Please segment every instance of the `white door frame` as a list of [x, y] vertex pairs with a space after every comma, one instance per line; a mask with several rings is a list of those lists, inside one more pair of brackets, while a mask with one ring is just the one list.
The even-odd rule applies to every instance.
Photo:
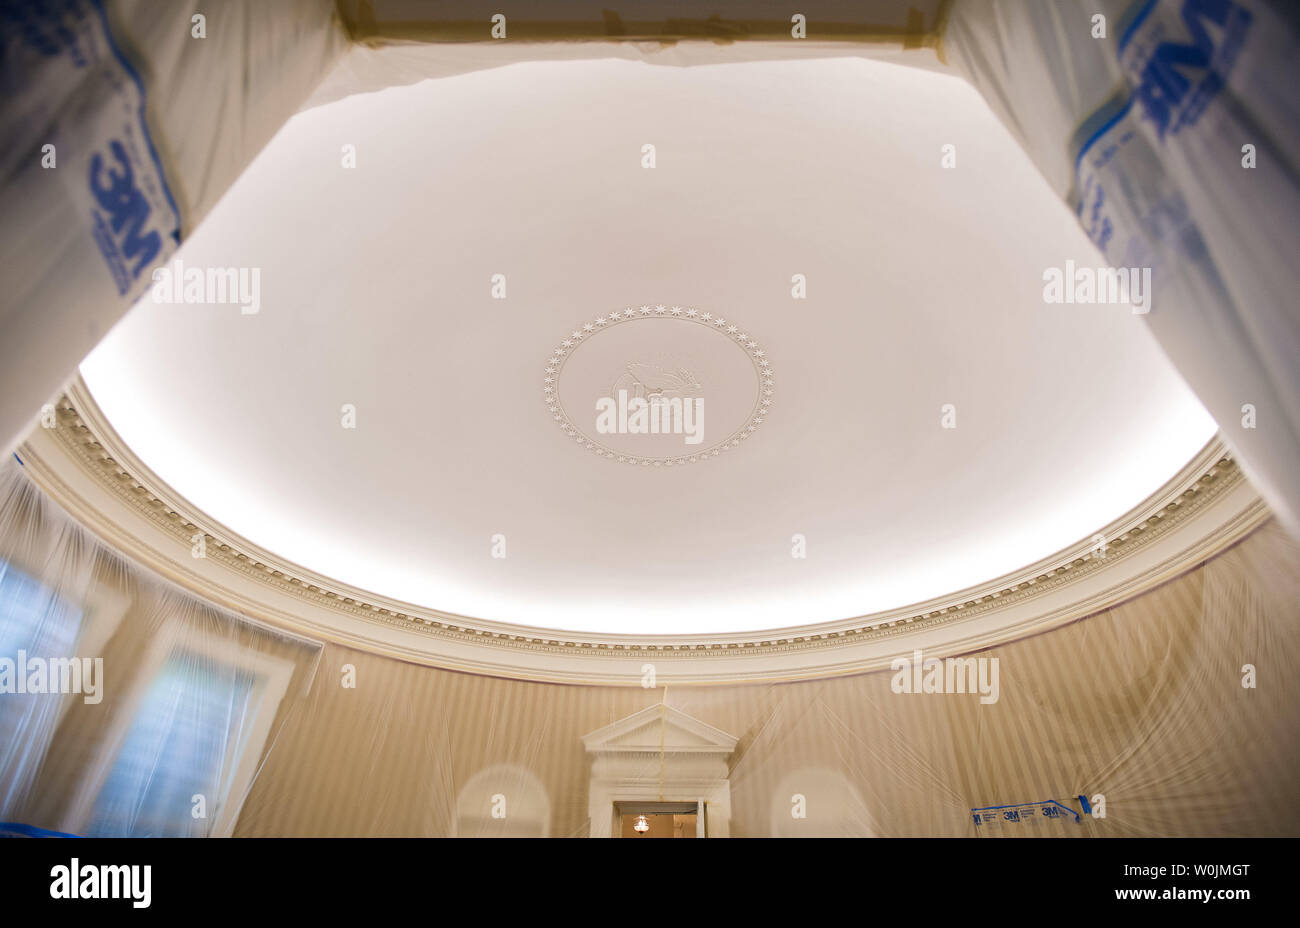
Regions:
[[667, 705], [656, 704], [588, 734], [583, 739], [586, 751], [593, 756], [589, 795], [590, 837], [613, 837], [621, 834], [619, 804], [654, 803], [680, 803], [694, 805], [697, 811], [697, 836], [729, 837], [730, 805], [729, 760], [738, 739]]

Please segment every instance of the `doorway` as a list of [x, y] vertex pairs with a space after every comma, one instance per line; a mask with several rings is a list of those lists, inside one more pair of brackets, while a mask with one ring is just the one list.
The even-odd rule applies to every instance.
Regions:
[[705, 837], [705, 806], [704, 802], [672, 802], [623, 801], [615, 803], [616, 834], [625, 838], [686, 838]]

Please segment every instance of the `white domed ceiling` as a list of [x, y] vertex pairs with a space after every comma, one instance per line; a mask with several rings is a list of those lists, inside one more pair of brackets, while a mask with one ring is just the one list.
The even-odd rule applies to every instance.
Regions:
[[[283, 129], [179, 252], [185, 266], [259, 268], [260, 309], [253, 315], [234, 305], [138, 305], [83, 365], [82, 374], [102, 410], [139, 459], [200, 510], [276, 555], [363, 589], [452, 613], [543, 627], [642, 635], [751, 630], [834, 620], [905, 605], [1000, 576], [1087, 537], [1153, 493], [1211, 438], [1215, 427], [1127, 306], [1045, 305], [1043, 270], [1101, 259], [977, 92], [953, 76], [853, 58], [672, 68], [609, 60], [520, 64], [356, 96], [300, 113]], [[631, 422], [642, 404], [667, 426], [641, 432]], [[942, 168], [943, 145], [955, 145], [956, 168]], [[792, 297], [795, 274], [806, 280], [806, 299]], [[344, 146], [355, 146], [356, 168], [342, 166]]]

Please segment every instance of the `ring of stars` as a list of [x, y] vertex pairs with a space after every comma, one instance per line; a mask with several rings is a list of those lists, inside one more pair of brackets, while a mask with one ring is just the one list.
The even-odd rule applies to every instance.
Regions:
[[[773, 404], [775, 377], [771, 362], [756, 340], [737, 325], [721, 316], [688, 307], [646, 304], [622, 309], [599, 317], [577, 328], [561, 341], [546, 363], [543, 381], [543, 397], [549, 413], [565, 435], [596, 455], [621, 463], [641, 466], [670, 467], [709, 460], [740, 446], [742, 442], [752, 436], [764, 422]], [[618, 452], [595, 442], [574, 425], [561, 403], [557, 386], [564, 364], [575, 348], [588, 338], [622, 322], [648, 318], [669, 318], [702, 325], [728, 337], [746, 352], [754, 366], [759, 384], [758, 396], [746, 422], [720, 442], [705, 449], [669, 458], [641, 457]]]

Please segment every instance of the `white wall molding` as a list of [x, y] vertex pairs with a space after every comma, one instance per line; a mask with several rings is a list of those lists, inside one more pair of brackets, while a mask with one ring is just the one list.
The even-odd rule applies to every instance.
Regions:
[[[1217, 438], [1148, 501], [1097, 532], [1108, 540], [1105, 558], [1095, 557], [1091, 538], [1011, 574], [913, 606], [835, 622], [754, 632], [711, 635], [623, 636], [554, 631], [426, 609], [349, 586], [279, 559], [196, 510], [138, 461], [103, 417], [79, 381], [57, 402], [57, 427], [35, 430], [18, 453], [31, 477], [64, 508], [117, 549], [200, 596], [269, 624], [401, 659], [464, 671], [555, 682], [639, 685], [647, 663], [662, 683], [719, 683], [797, 679], [886, 669], [893, 658], [919, 647], [936, 656], [969, 652], [1053, 628], [1115, 605], [1185, 572], [1243, 537], [1268, 519], [1270, 514]], [[191, 557], [192, 537], [200, 531], [206, 536], [207, 557]]]
[[663, 703], [647, 707], [582, 737], [585, 749], [592, 757], [592, 772], [588, 792], [591, 827], [590, 837], [615, 837], [618, 824], [616, 803], [645, 802], [703, 803], [709, 837], [729, 837], [730, 797], [728, 760], [739, 739]]

